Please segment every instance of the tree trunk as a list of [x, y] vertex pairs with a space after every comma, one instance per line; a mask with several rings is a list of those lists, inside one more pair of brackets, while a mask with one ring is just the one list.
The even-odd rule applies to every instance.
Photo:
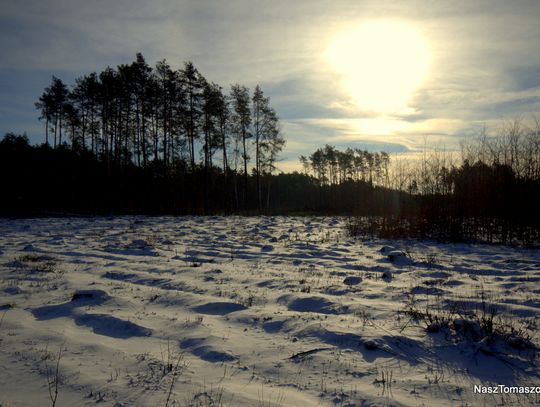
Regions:
[[225, 193], [224, 191], [225, 199], [225, 208], [226, 212], [228, 212], [230, 208], [229, 209], [230, 204], [229, 199], [229, 191], [228, 168], [227, 162], [226, 141], [226, 136], [224, 127], [223, 124], [221, 129], [222, 133], [222, 138], [223, 160], [223, 171], [224, 177]]
[[245, 129], [242, 136], [243, 148], [244, 171], [244, 189], [243, 202], [244, 210], [248, 209], [247, 208], [247, 200], [248, 182], [247, 161], [246, 137]]
[[49, 122], [48, 111], [46, 114], [46, 145], [49, 146], [49, 136], [48, 132], [49, 128]]

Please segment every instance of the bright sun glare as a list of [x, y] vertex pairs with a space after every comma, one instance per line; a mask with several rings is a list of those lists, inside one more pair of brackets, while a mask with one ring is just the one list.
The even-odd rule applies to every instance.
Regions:
[[349, 93], [352, 102], [360, 108], [381, 113], [405, 113], [408, 109], [408, 104], [414, 92], [427, 76], [429, 64], [429, 54], [426, 42], [420, 33], [412, 26], [404, 22], [388, 21], [372, 21], [342, 31], [334, 38], [326, 52], [326, 56], [331, 65], [340, 76], [345, 91]]

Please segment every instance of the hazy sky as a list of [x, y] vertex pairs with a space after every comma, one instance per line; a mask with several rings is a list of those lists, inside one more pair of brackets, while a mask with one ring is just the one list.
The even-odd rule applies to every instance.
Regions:
[[[174, 68], [181, 68], [184, 61], [191, 60], [204, 76], [228, 89], [230, 84], [238, 82], [253, 88], [258, 82], [277, 110], [287, 142], [281, 168], [290, 168], [300, 154], [307, 154], [327, 143], [341, 147], [349, 146], [394, 152], [414, 151], [426, 144], [450, 149], [456, 147], [460, 139], [473, 136], [485, 125], [495, 132], [503, 119], [540, 113], [540, 1], [380, 1], [253, 1], [171, 1], [112, 0], [94, 1], [0, 0], [0, 133], [26, 131], [33, 142], [42, 142], [44, 130], [33, 105], [54, 74], [70, 84], [79, 75], [131, 62], [140, 51], [151, 65], [165, 57]], [[343, 74], [330, 65], [326, 54], [338, 34], [374, 21], [395, 22], [412, 27], [423, 40], [429, 55], [429, 67], [421, 82], [410, 95], [406, 110], [381, 112], [355, 105], [343, 83]], [[352, 38], [350, 55], [358, 55], [365, 51]], [[389, 77], [401, 67], [390, 59]], [[379, 37], [369, 43], [378, 44]]]

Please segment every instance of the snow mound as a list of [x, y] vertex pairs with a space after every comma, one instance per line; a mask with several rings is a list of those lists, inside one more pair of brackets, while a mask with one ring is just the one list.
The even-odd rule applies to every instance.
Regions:
[[204, 314], [215, 315], [226, 315], [234, 312], [241, 311], [247, 309], [247, 307], [241, 304], [229, 302], [210, 302], [194, 307], [193, 311]]
[[124, 339], [135, 337], [139, 337], [150, 336], [153, 332], [149, 329], [141, 326], [129, 321], [120, 319], [107, 314], [83, 314], [75, 316], [74, 320], [77, 325], [80, 325], [90, 327], [94, 333], [105, 336]]
[[387, 253], [387, 258], [391, 263], [399, 265], [409, 265], [413, 263], [409, 256], [404, 252], [399, 250], [394, 250]]
[[350, 286], [357, 285], [361, 283], [362, 282], [362, 278], [358, 276], [348, 276], [343, 280], [343, 284]]
[[72, 296], [71, 302], [85, 301], [86, 302], [101, 303], [109, 299], [109, 295], [103, 290], [77, 290]]
[[221, 362], [228, 362], [235, 361], [237, 358], [229, 353], [221, 350], [217, 350], [210, 346], [205, 345], [192, 349], [191, 353], [203, 360], [214, 363]]
[[305, 312], [311, 312], [325, 314], [338, 314], [347, 313], [348, 309], [326, 298], [319, 296], [312, 296], [302, 297], [291, 294], [287, 294], [278, 298], [278, 302], [287, 306], [290, 311]]

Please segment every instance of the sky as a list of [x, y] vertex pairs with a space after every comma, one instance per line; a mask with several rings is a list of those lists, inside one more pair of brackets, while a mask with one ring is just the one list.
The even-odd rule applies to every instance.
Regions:
[[[426, 148], [457, 149], [460, 141], [476, 136], [485, 128], [495, 135], [508, 120], [519, 118], [527, 120], [540, 112], [540, 1], [413, 1], [274, 0], [270, 1], [242, 0], [217, 1], [67, 0], [0, 0], [0, 134], [26, 132], [32, 142], [43, 143], [44, 128], [33, 105], [55, 74], [70, 85], [77, 76], [132, 62], [139, 51], [151, 65], [165, 58], [176, 70], [191, 60], [205, 77], [227, 88], [238, 82], [252, 88], [259, 83], [280, 118], [281, 128], [287, 142], [279, 166], [281, 170], [299, 169], [298, 157], [327, 144], [341, 148], [352, 147], [408, 155]], [[402, 87], [401, 100], [391, 91]]]

